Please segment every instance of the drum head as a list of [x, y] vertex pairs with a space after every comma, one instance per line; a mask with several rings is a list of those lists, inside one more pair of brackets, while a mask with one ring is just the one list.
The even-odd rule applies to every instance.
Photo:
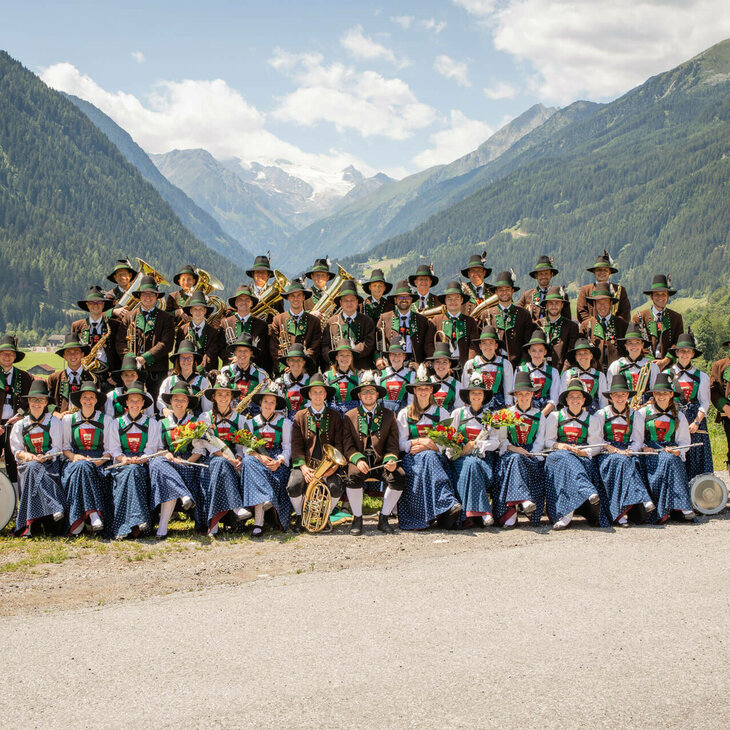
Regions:
[[690, 483], [690, 497], [694, 509], [702, 514], [711, 515], [716, 514], [723, 510], [727, 503], [728, 494], [726, 484], [712, 473], [697, 475]]
[[13, 516], [16, 506], [16, 496], [15, 491], [11, 483], [5, 474], [0, 473], [0, 530], [6, 526]]

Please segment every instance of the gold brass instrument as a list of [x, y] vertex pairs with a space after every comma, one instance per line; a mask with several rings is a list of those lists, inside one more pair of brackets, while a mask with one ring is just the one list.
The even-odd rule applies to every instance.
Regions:
[[193, 291], [198, 290], [202, 291], [208, 299], [208, 303], [216, 309], [211, 315], [206, 318], [206, 322], [212, 326], [217, 327], [220, 323], [228, 305], [219, 297], [211, 293], [214, 291], [224, 291], [224, 284], [217, 278], [201, 268], [197, 268], [198, 281]]
[[285, 322], [282, 322], [279, 328], [278, 343], [278, 355], [280, 360], [284, 358], [290, 347], [289, 334], [286, 328]]
[[384, 319], [376, 332], [376, 340], [377, 350], [385, 357], [389, 349], [387, 336], [386, 333], [386, 325]]
[[137, 310], [140, 308], [141, 304], [137, 299], [135, 306], [129, 309], [129, 322], [127, 326], [126, 338], [127, 352], [137, 357], [137, 335], [136, 320]]
[[335, 277], [331, 281], [321, 298], [312, 308], [310, 312], [316, 315], [322, 323], [327, 320], [335, 314], [336, 304], [335, 297], [338, 296], [344, 282], [348, 280], [354, 280], [354, 277], [347, 272], [344, 268], [338, 265], [338, 271]]
[[445, 314], [447, 310], [445, 305], [440, 305], [435, 307], [423, 310], [420, 314], [430, 319], [442, 314]]
[[[136, 293], [141, 283], [142, 276], [152, 276], [155, 280], [157, 286], [166, 285], [170, 283], [153, 267], [142, 259], [138, 257], [136, 259], [140, 268], [139, 272], [135, 278], [130, 284], [128, 289], [121, 297], [116, 306], [125, 308], [131, 311], [138, 305], [139, 301]], [[166, 306], [164, 298], [156, 304], [160, 310], [164, 310]]]
[[106, 365], [97, 357], [98, 352], [104, 347], [109, 337], [111, 332], [109, 324], [106, 322], [106, 332], [102, 335], [97, 343], [93, 345], [88, 354], [82, 358], [81, 362], [84, 369], [93, 374], [106, 369]]
[[633, 410], [636, 410], [641, 407], [643, 398], [649, 384], [651, 371], [651, 364], [647, 362], [640, 370], [637, 382], [636, 391], [635, 395], [631, 398], [630, 405]]
[[259, 296], [259, 300], [253, 308], [251, 312], [252, 316], [264, 320], [270, 315], [274, 316], [279, 313], [275, 310], [273, 306], [282, 300], [282, 294], [291, 282], [282, 272], [274, 269], [274, 277], [272, 282], [266, 286]]
[[266, 377], [252, 389], [249, 393], [242, 397], [240, 399], [234, 410], [239, 414], [244, 414], [248, 409], [254, 396], [271, 384], [270, 378]]
[[498, 297], [495, 293], [485, 299], [480, 303], [476, 305], [469, 315], [473, 318], [478, 318], [482, 312], [490, 309], [498, 303]]
[[324, 476], [333, 466], [342, 467], [347, 463], [341, 452], [328, 443], [322, 446], [323, 457], [316, 469], [305, 493], [302, 509], [302, 526], [309, 532], [315, 533], [321, 531], [326, 525], [329, 519], [331, 495], [325, 480]]
[[611, 307], [611, 312], [615, 317], [618, 313], [621, 293], [622, 293], [622, 286], [618, 285], [614, 286], [611, 282], [610, 286], [610, 290], [612, 295], [616, 300]]

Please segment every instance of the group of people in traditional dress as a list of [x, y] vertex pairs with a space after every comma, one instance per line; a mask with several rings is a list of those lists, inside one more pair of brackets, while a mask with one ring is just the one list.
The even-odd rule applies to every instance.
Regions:
[[165, 297], [155, 276], [139, 272], [128, 259], [118, 259], [109, 275], [113, 289], [92, 286], [77, 306], [83, 311], [57, 351], [67, 365], [46, 380], [34, 379], [16, 365], [25, 357], [12, 334], [0, 338], [0, 390], [4, 395], [0, 437], [7, 473], [20, 495], [14, 534], [80, 534], [84, 529], [110, 537], [166, 536], [174, 512], [188, 512], [199, 531], [214, 536], [223, 524], [233, 530], [251, 521], [254, 538], [269, 528], [302, 532], [305, 496], [329, 445], [345, 456], [346, 465], [332, 464], [322, 477], [330, 493], [330, 513], [342, 502], [352, 516], [349, 534], [362, 535], [364, 493], [383, 499], [376, 527], [385, 534], [400, 529], [516, 527], [520, 515], [536, 526], [546, 512], [555, 530], [567, 528], [576, 513], [601, 526], [695, 519], [688, 486], [694, 476], [713, 471], [706, 419], [712, 402], [730, 442], [730, 359], [717, 360], [709, 377], [692, 363], [701, 354], [691, 332], [685, 332], [681, 315], [667, 306], [675, 292], [667, 276], [656, 275], [646, 293], [648, 304], [633, 317], [625, 289], [610, 278], [618, 272], [605, 251], [588, 270], [595, 279], [580, 289], [575, 320], [565, 290], [553, 283], [558, 271], [548, 256], [541, 256], [530, 275], [536, 284], [514, 302], [518, 287], [513, 272], [501, 271], [491, 283], [484, 255], [473, 255], [461, 272], [465, 281], [450, 281], [436, 294], [439, 279], [428, 265], [393, 285], [378, 268], [360, 283], [331, 271], [327, 259], [318, 259], [302, 278], [281, 286], [267, 256], [259, 256], [228, 302], [212, 302], [195, 266], [183, 265], [173, 280], [179, 288]]

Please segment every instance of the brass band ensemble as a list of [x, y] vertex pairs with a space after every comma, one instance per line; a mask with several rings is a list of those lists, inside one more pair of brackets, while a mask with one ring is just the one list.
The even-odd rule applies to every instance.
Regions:
[[175, 511], [186, 511], [202, 534], [251, 527], [253, 538], [267, 530], [328, 532], [345, 519], [351, 535], [362, 535], [365, 494], [382, 500], [376, 528], [381, 531], [503, 527], [540, 523], [545, 514], [556, 531], [567, 528], [576, 514], [598, 527], [694, 520], [697, 513], [715, 514], [727, 505], [727, 487], [714, 475], [707, 420], [711, 403], [725, 431], [730, 459], [730, 356], [714, 362], [709, 376], [692, 362], [702, 354], [693, 335], [670, 305], [674, 290], [668, 275], [657, 274], [645, 291], [646, 306], [632, 308], [611, 256], [605, 251], [588, 270], [594, 279], [579, 289], [575, 315], [552, 258], [540, 255], [524, 291], [511, 270], [492, 275], [484, 253], [470, 256], [458, 279], [441, 283], [431, 267], [422, 264], [406, 279], [389, 283], [382, 269], [373, 269], [362, 282], [322, 257], [300, 279], [290, 280], [259, 255], [243, 281], [227, 299], [220, 281], [211, 273], [185, 263], [169, 282], [148, 261], [119, 259], [110, 268], [111, 290], [93, 285], [77, 303], [80, 312], [56, 351], [66, 366], [43, 381], [16, 367], [26, 357], [11, 332], [0, 338], [0, 385], [4, 394], [0, 439], [7, 477], [0, 482], [0, 528], [15, 516], [15, 535], [94, 533], [116, 539], [154, 534], [164, 540]]

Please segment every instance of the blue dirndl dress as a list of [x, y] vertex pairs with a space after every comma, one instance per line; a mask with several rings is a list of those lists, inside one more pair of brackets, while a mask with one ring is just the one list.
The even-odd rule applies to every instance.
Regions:
[[[602, 510], [607, 514], [611, 522], [615, 522], [626, 514], [632, 506], [649, 501], [650, 498], [640, 471], [639, 457], [629, 457], [616, 454], [600, 454], [594, 457], [599, 477], [598, 490], [601, 501]], [[611, 445], [624, 451], [629, 445], [612, 441]]]
[[[690, 481], [700, 474], [711, 473], [714, 471], [709, 433], [695, 433], [690, 435], [692, 443], [701, 443], [703, 447], [695, 447], [686, 450], [685, 465], [688, 481]], [[690, 424], [696, 417], [699, 410], [699, 403], [696, 401], [690, 401], [689, 403], [680, 405], [680, 410], [685, 416]], [[708, 421], [706, 417], [699, 430], [708, 431]]]
[[[647, 488], [652, 500], [656, 506], [656, 510], [649, 514], [649, 521], [661, 524], [668, 519], [672, 510], [693, 510], [689, 493], [689, 487], [685, 466], [680, 457], [664, 452], [658, 452], [656, 456], [640, 456], [641, 469]], [[651, 448], [661, 448], [675, 446], [675, 442], [659, 442], [651, 440], [646, 440], [645, 445]]]
[[450, 509], [459, 502], [447, 471], [446, 457], [436, 452], [428, 450], [417, 454], [405, 454], [402, 463], [406, 476], [406, 485], [398, 504], [399, 528], [408, 530], [428, 528], [433, 520]]
[[[546, 505], [549, 518], [553, 523], [582, 506], [592, 494], [598, 493], [598, 475], [596, 465], [589, 457], [580, 457], [568, 451], [554, 451], [546, 456], [545, 469]], [[608, 520], [602, 514], [600, 521], [601, 526], [608, 526]]]
[[[70, 462], [65, 460], [62, 466], [61, 481], [67, 496], [68, 505], [69, 531], [72, 532], [94, 512], [98, 512], [103, 522], [105, 515], [112, 515], [110, 478], [104, 470], [106, 465], [98, 466], [89, 461]], [[104, 453], [104, 426], [105, 414], [97, 410], [89, 421], [81, 420], [79, 412], [65, 417], [71, 419], [71, 452], [95, 459], [102, 457]]]
[[458, 521], [459, 525], [463, 524], [467, 517], [492, 515], [492, 508], [490, 496], [493, 488], [496, 457], [495, 452], [487, 452], [483, 457], [475, 454], [469, 454], [449, 462], [450, 468], [457, 497], [463, 508]]
[[[514, 452], [507, 452], [498, 457], [497, 475], [493, 492], [493, 503], [496, 517], [502, 526], [513, 514], [517, 505], [525, 501], [531, 501], [536, 504], [536, 508], [529, 516], [529, 520], [534, 527], [539, 525], [545, 509], [545, 478], [543, 461], [536, 457], [530, 457]], [[521, 444], [525, 448], [529, 450], [529, 446]]]
[[[269, 501], [271, 502], [282, 530], [286, 530], [289, 525], [293, 508], [286, 489], [290, 473], [290, 467], [282, 464], [276, 471], [271, 471], [252, 455], [248, 455], [243, 459], [242, 479], [242, 490], [244, 506], [248, 508]], [[268, 456], [275, 459], [282, 453], [281, 445], [277, 445], [266, 452]]]

